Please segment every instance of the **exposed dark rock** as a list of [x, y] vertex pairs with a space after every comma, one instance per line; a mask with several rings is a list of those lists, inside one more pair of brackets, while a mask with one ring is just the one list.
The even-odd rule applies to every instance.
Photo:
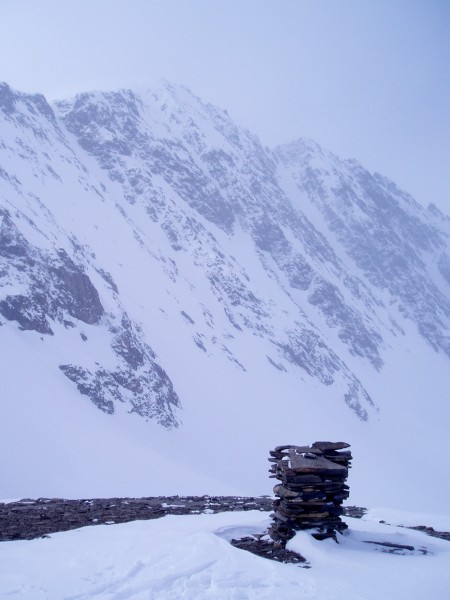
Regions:
[[54, 284], [57, 295], [58, 302], [64, 307], [71, 316], [88, 324], [94, 324], [98, 323], [104, 312], [104, 310], [99, 298], [99, 294], [89, 278], [74, 262], [67, 254], [64, 250], [59, 250], [58, 254], [60, 261], [55, 265], [50, 265], [50, 273], [53, 277]]
[[255, 510], [267, 511], [271, 510], [272, 501], [269, 497], [193, 496], [164, 496], [160, 497], [92, 499], [71, 500], [42, 498], [35, 500], [26, 499], [16, 502], [4, 504], [0, 503], [0, 541], [31, 539], [44, 536], [54, 532], [70, 530], [84, 526], [111, 523], [117, 523], [158, 518], [168, 515], [198, 514], [207, 511], [212, 513]]
[[14, 93], [11, 89], [7, 84], [2, 82], [0, 85], [0, 109], [8, 116], [14, 112], [14, 108], [15, 100]]
[[23, 330], [33, 330], [42, 334], [54, 335], [46, 315], [45, 307], [47, 303], [47, 299], [43, 294], [35, 293], [32, 297], [26, 296], [19, 294], [13, 296], [9, 295], [5, 297], [5, 299], [0, 301], [0, 312], [6, 319], [17, 322]]
[[122, 317], [121, 326], [118, 331], [112, 344], [112, 347], [119, 356], [121, 356], [130, 367], [135, 370], [143, 366], [147, 358], [154, 359], [155, 355], [151, 348], [144, 344], [135, 330], [128, 316], [124, 314]]
[[[398, 544], [390, 542], [381, 542], [377, 541], [365, 540], [364, 543], [371, 544], [379, 547], [382, 552], [399, 555], [410, 555], [416, 551], [415, 547], [410, 545], [406, 545]], [[426, 555], [428, 553], [426, 549], [423, 548], [418, 550], [418, 553]]]
[[186, 312], [182, 310], [181, 313], [181, 314], [186, 320], [187, 321], [191, 324], [195, 324], [195, 322]]
[[296, 322], [296, 329], [288, 331], [288, 339], [284, 342], [277, 340], [271, 340], [279, 349], [281, 355], [291, 363], [297, 365], [303, 369], [310, 375], [317, 378], [325, 385], [332, 385], [338, 375], [344, 376], [347, 383], [348, 389], [344, 397], [346, 403], [362, 421], [368, 420], [368, 413], [365, 406], [370, 406], [375, 408], [372, 400], [362, 385], [333, 350], [326, 345], [320, 335], [313, 330]]
[[417, 526], [411, 526], [407, 527], [407, 528], [419, 531], [421, 531], [432, 537], [434, 537], [448, 541], [450, 541], [450, 532], [441, 531], [437, 531], [432, 527], [421, 525]]
[[60, 365], [59, 367], [64, 374], [72, 381], [76, 384], [80, 393], [89, 397], [90, 399], [99, 409], [108, 414], [113, 414], [115, 410], [114, 403], [109, 396], [111, 396], [117, 400], [121, 400], [118, 385], [110, 373], [103, 369], [99, 369], [94, 373], [87, 369], [73, 365]]
[[367, 509], [363, 507], [351, 506], [345, 506], [344, 509], [344, 515], [349, 517], [356, 518], [361, 518], [367, 513]]
[[351, 308], [346, 304], [342, 295], [337, 288], [337, 287], [326, 281], [320, 279], [315, 282], [313, 290], [308, 297], [309, 302], [313, 305], [317, 306], [325, 316], [327, 323], [330, 327], [337, 327], [339, 331], [339, 338], [347, 344], [351, 353], [369, 359], [376, 368], [380, 369], [383, 364], [379, 354], [378, 349], [382, 342], [382, 337], [377, 331], [368, 329], [361, 314]]
[[304, 568], [310, 568], [305, 558], [299, 554], [296, 553], [276, 544], [272, 541], [267, 539], [262, 539], [262, 536], [257, 536], [255, 537], [246, 537], [238, 539], [232, 539], [230, 543], [237, 548], [248, 551], [264, 558], [288, 564], [300, 564], [304, 565]]
[[[17, 282], [19, 289], [25, 289], [24, 293], [8, 294], [0, 299], [0, 314], [10, 321], [16, 321], [21, 329], [34, 331], [40, 334], [53, 335], [53, 323], [61, 323], [67, 328], [75, 328], [76, 320], [89, 326], [99, 325], [105, 313], [98, 292], [81, 263], [76, 263], [65, 250], [44, 250], [31, 245], [21, 233], [6, 209], [0, 212], [0, 269], [4, 267], [4, 277], [9, 276], [9, 283]], [[117, 311], [120, 320], [119, 325], [108, 316], [104, 324], [105, 329], [109, 328], [112, 335], [111, 347], [119, 360], [117, 368], [113, 370], [103, 367], [100, 356], [95, 369], [70, 363], [60, 365], [61, 371], [75, 384], [80, 393], [88, 397], [100, 409], [109, 414], [115, 413], [117, 402], [128, 402], [130, 412], [134, 412], [147, 419], [155, 419], [162, 425], [169, 428], [178, 426], [178, 420], [174, 414], [174, 408], [180, 407], [180, 401], [166, 372], [156, 361], [155, 353], [144, 340], [141, 332], [119, 305]], [[119, 292], [112, 279], [102, 268], [96, 268], [113, 292]], [[72, 241], [76, 252], [75, 256], [83, 256], [83, 248]], [[88, 335], [83, 330], [80, 334], [83, 340], [88, 342]]]
[[178, 427], [178, 420], [174, 414], [174, 409], [180, 407], [180, 401], [167, 374], [151, 357], [146, 355], [145, 365], [137, 369], [125, 364], [123, 368], [119, 367], [113, 371], [101, 367], [94, 371], [75, 365], [59, 365], [61, 370], [69, 379], [75, 383], [80, 393], [87, 396], [101, 411], [114, 415], [116, 402], [124, 403], [126, 399], [130, 407], [130, 412], [134, 412], [147, 419], [154, 419], [163, 426], [169, 428]]
[[53, 334], [49, 320], [63, 321], [65, 313], [88, 324], [98, 323], [104, 312], [96, 289], [80, 265], [76, 264], [63, 249], [54, 253], [33, 247], [25, 238], [14, 223], [8, 211], [1, 212], [2, 220], [0, 231], [0, 264], [2, 256], [11, 281], [15, 279], [28, 287], [28, 294], [10, 294], [0, 301], [0, 311], [7, 319], [17, 321], [22, 328], [46, 334]]
[[0, 224], [0, 255], [6, 258], [26, 257], [29, 251], [29, 245], [25, 238], [18, 230], [11, 218], [9, 211], [0, 208], [0, 215], [1, 219]]
[[[105, 101], [99, 105], [95, 95], [79, 94], [69, 111], [66, 102], [59, 105], [65, 113], [63, 119], [68, 129], [77, 136], [80, 144], [83, 148], [96, 157], [112, 179], [136, 189], [151, 175], [161, 175], [173, 188], [185, 202], [194, 208], [207, 219], [227, 231], [231, 231], [234, 220], [233, 212], [221, 192], [196, 164], [182, 140], [173, 141], [169, 138], [156, 139], [142, 121], [140, 101], [130, 90], [122, 93], [111, 93], [103, 94]], [[140, 157], [145, 154], [146, 164], [145, 171], [128, 171], [126, 179], [120, 168], [120, 155]], [[105, 141], [97, 125], [107, 128], [112, 136]]]
[[119, 292], [118, 288], [111, 275], [107, 272], [100, 268], [98, 268], [97, 271], [115, 293], [118, 294]]

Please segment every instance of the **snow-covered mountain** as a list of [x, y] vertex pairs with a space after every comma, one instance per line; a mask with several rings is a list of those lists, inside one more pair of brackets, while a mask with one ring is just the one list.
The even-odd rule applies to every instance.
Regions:
[[[43, 96], [18, 93], [3, 83], [0, 87], [0, 337], [4, 391], [1, 411], [7, 430], [3, 438], [4, 477], [0, 496], [183, 493], [236, 489], [239, 493], [271, 493], [265, 467], [266, 452], [275, 444], [308, 443], [321, 438], [348, 438], [361, 458], [356, 484], [358, 494], [380, 489], [379, 478], [420, 502], [427, 496], [425, 489], [445, 467], [450, 371], [450, 219], [433, 207], [425, 209], [380, 174], [371, 174], [354, 160], [342, 160], [305, 139], [269, 151], [253, 134], [236, 126], [226, 112], [204, 103], [185, 88], [164, 84], [138, 94], [130, 90], [86, 93], [50, 105]], [[448, 487], [436, 482], [441, 493], [430, 503], [440, 507]], [[434, 448], [439, 458], [427, 459], [423, 446]]]

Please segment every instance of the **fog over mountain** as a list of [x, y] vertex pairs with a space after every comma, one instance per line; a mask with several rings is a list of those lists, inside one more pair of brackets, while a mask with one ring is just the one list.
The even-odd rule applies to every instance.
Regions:
[[342, 438], [353, 444], [352, 500], [444, 510], [450, 489], [440, 474], [448, 471], [447, 439], [450, 342], [450, 218], [431, 205], [427, 210], [380, 173], [371, 173], [355, 160], [343, 160], [306, 138], [272, 149], [263, 147], [256, 136], [234, 124], [228, 113], [202, 101], [185, 88], [166, 84], [138, 93], [132, 90], [86, 93], [50, 105], [42, 94], [25, 94], [0, 84], [0, 339], [3, 391], [2, 479], [0, 497], [37, 496], [149, 495], [163, 493], [272, 493], [264, 460], [273, 445]]

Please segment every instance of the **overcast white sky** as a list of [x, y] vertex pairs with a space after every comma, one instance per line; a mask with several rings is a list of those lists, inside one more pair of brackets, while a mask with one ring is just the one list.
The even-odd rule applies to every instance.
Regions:
[[0, 0], [0, 79], [23, 91], [40, 91], [50, 98], [67, 96], [79, 91], [128, 86], [161, 78], [186, 85], [201, 98], [227, 109], [237, 122], [255, 132], [268, 147], [306, 135], [344, 158], [355, 157], [371, 170], [385, 173], [424, 205], [433, 202], [450, 215], [450, 0]]

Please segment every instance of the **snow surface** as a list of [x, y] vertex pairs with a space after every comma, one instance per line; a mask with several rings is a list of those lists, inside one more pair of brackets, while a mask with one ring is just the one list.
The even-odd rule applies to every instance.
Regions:
[[[167, 516], [161, 519], [123, 524], [87, 527], [30, 541], [3, 542], [0, 546], [0, 598], [27, 600], [209, 600], [279, 599], [352, 600], [416, 600], [428, 597], [434, 600], [447, 600], [450, 587], [450, 543], [412, 530], [378, 523], [370, 515], [363, 519], [346, 519], [350, 530], [339, 538], [339, 545], [331, 540], [317, 542], [306, 532], [299, 533], [289, 544], [307, 559], [310, 567], [277, 563], [235, 548], [227, 540], [266, 531], [269, 521], [260, 511], [181, 516]], [[398, 555], [382, 552], [380, 546], [364, 543], [368, 540], [414, 546], [415, 550]], [[450, 518], [445, 523], [450, 530]], [[404, 515], [403, 521], [412, 517]]]

